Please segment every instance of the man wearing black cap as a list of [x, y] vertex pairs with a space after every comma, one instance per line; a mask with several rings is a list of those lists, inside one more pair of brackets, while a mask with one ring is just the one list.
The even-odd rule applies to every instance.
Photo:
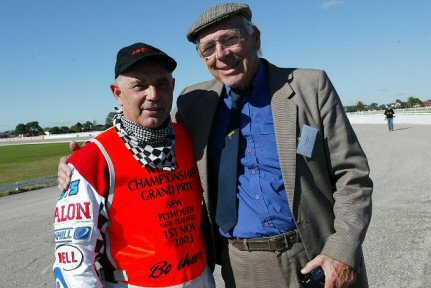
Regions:
[[[227, 287], [300, 287], [302, 281], [311, 284], [301, 276], [321, 267], [326, 278], [325, 287], [368, 287], [361, 246], [371, 217], [371, 195], [373, 187], [366, 157], [346, 116], [338, 95], [324, 71], [308, 69], [279, 68], [259, 56], [261, 41], [259, 29], [251, 23], [252, 13], [247, 4], [227, 3], [210, 8], [191, 26], [186, 38], [195, 44], [198, 53], [215, 79], [187, 87], [177, 101], [176, 120], [185, 124], [192, 136], [210, 222], [216, 228], [213, 239], [217, 249], [213, 254], [222, 266], [222, 274]], [[223, 236], [221, 241], [216, 239], [217, 231]]]
[[99, 135], [68, 159], [72, 173], [69, 188], [63, 191], [57, 203], [54, 215], [55, 258], [54, 271], [57, 287], [214, 287], [214, 280], [207, 266], [205, 241], [201, 230], [202, 214], [202, 189], [193, 153], [193, 147], [189, 134], [181, 124], [172, 124], [170, 117], [173, 96], [174, 80], [171, 73], [176, 67], [176, 61], [160, 50], [144, 43], [136, 43], [118, 51], [115, 69], [115, 82], [110, 86], [114, 96], [123, 109], [113, 120], [113, 126]]

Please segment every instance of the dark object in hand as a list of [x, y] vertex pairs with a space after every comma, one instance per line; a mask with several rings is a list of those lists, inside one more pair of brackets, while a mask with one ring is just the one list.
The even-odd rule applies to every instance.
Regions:
[[300, 274], [300, 284], [301, 282], [303, 288], [323, 288], [325, 283], [325, 278], [323, 269], [320, 267], [307, 274], [303, 275], [304, 274]]

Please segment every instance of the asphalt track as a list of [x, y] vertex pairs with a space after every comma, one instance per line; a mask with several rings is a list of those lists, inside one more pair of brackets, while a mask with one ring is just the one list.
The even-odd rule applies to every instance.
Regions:
[[[394, 132], [388, 132], [385, 125], [354, 125], [355, 130], [368, 157], [375, 186], [373, 197], [373, 218], [364, 245], [364, 251], [370, 287], [386, 288], [422, 288], [431, 287], [431, 168], [431, 125], [410, 125], [396, 126]], [[51, 271], [53, 259], [53, 212], [58, 193], [55, 187], [48, 188], [0, 198], [0, 287], [53, 287], [54, 283]], [[216, 273], [217, 283], [221, 283], [220, 274]]]

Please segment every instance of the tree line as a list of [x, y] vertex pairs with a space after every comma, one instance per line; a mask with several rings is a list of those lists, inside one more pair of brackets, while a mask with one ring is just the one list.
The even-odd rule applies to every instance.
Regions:
[[[346, 112], [366, 111], [367, 110], [382, 110], [386, 109], [387, 106], [393, 106], [396, 108], [413, 108], [422, 107], [424, 106], [424, 102], [418, 98], [414, 97], [409, 97], [406, 102], [402, 101], [398, 99], [394, 102], [396, 103], [384, 104], [372, 103], [368, 105], [362, 102], [363, 101], [358, 101], [356, 105], [348, 106], [345, 107]], [[426, 102], [431, 102], [431, 100], [427, 100]]]
[[27, 137], [44, 135], [51, 134], [58, 134], [75, 133], [91, 131], [102, 131], [112, 126], [112, 120], [114, 116], [117, 112], [110, 112], [107, 116], [104, 124], [99, 124], [94, 121], [78, 122], [71, 126], [58, 126], [43, 128], [40, 126], [38, 121], [33, 121], [26, 123], [20, 123], [16, 126], [14, 130], [2, 132], [0, 132], [0, 138], [21, 137]]

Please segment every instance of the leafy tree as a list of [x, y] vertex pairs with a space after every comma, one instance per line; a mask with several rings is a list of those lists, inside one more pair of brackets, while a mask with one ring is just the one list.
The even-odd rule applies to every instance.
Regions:
[[69, 127], [65, 126], [61, 126], [60, 129], [60, 133], [63, 134], [67, 133], [71, 133], [71, 131]]
[[62, 133], [60, 128], [57, 126], [55, 126], [51, 128], [50, 127], [49, 132], [51, 134], [60, 134]]
[[16, 136], [21, 135], [22, 135], [26, 136], [28, 132], [28, 129], [26, 125], [22, 123], [21, 123], [17, 125], [15, 129], [15, 134]]
[[358, 101], [356, 107], [357, 107], [357, 111], [364, 111], [365, 109], [365, 105], [362, 103], [364, 102]]
[[345, 109], [346, 112], [356, 112], [357, 111], [357, 107], [355, 106], [347, 106]]
[[114, 111], [111, 112], [110, 111], [106, 118], [105, 123], [105, 127], [106, 129], [112, 126], [113, 121], [113, 117], [118, 113]]
[[71, 126], [71, 132], [78, 133], [83, 131], [83, 125], [79, 122], [78, 121], [75, 125]]
[[378, 110], [379, 108], [379, 107], [378, 103], [371, 103], [367, 108], [370, 110]]
[[39, 122], [37, 121], [31, 121], [33, 122], [29, 122], [26, 124], [28, 131], [27, 135], [29, 136], [33, 136], [44, 135], [44, 130], [39, 126]]
[[407, 101], [407, 107], [411, 108], [414, 107], [418, 107], [423, 106], [423, 102], [418, 98], [413, 97], [409, 97]]
[[92, 131], [94, 126], [92, 122], [88, 121], [86, 121], [83, 125], [83, 131]]

